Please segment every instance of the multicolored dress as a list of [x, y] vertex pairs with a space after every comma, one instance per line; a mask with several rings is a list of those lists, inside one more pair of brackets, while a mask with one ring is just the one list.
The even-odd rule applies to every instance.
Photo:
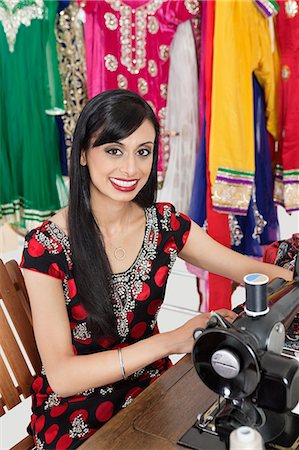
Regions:
[[[113, 307], [117, 320], [118, 339], [114, 340], [105, 336], [95, 339], [87, 325], [87, 313], [80, 301], [73, 273], [72, 253], [68, 236], [54, 223], [49, 220], [27, 234], [21, 267], [40, 272], [61, 280], [70, 324], [74, 354], [79, 355], [90, 354], [129, 345], [158, 333], [157, 316], [163, 302], [168, 276], [178, 254], [184, 246], [189, 234], [191, 220], [182, 213], [178, 213], [170, 203], [157, 203], [145, 209], [146, 223], [143, 243], [135, 261], [126, 272], [114, 274], [112, 280], [113, 296]], [[120, 410], [128, 405], [136, 396], [170, 367], [171, 363], [168, 358], [162, 358], [129, 376], [127, 380], [100, 387], [93, 387], [70, 397], [62, 398], [51, 389], [44, 369], [36, 377], [32, 385], [32, 414], [30, 426], [37, 448], [56, 449], [76, 448]]]

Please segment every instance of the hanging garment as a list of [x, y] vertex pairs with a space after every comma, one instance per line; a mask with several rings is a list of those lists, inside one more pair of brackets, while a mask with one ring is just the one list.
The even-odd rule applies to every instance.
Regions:
[[62, 116], [64, 135], [66, 147], [66, 158], [69, 162], [75, 127], [80, 114], [87, 101], [86, 69], [84, 39], [83, 33], [82, 10], [74, 0], [70, 4], [62, 9], [57, 16], [56, 26], [57, 48], [59, 67], [59, 71], [61, 76], [64, 99], [65, 114]]
[[30, 228], [46, 218], [66, 203], [66, 189], [61, 174], [59, 159], [58, 135], [54, 115], [63, 113], [63, 102], [57, 65], [56, 42], [54, 32], [55, 17], [57, 9], [57, 1], [20, 2], [8, 0], [1, 0], [0, 5], [0, 109], [1, 113], [0, 130], [0, 223], [15, 223], [25, 228]]
[[198, 66], [194, 38], [190, 20], [179, 25], [174, 38], [170, 51], [170, 64], [165, 126], [170, 135], [170, 157], [164, 183], [162, 189], [158, 191], [158, 201], [169, 201], [174, 204], [182, 212], [187, 213], [189, 209], [198, 141]]
[[213, 201], [213, 208], [220, 212], [246, 215], [252, 191], [255, 170], [254, 153], [254, 138], [252, 72], [254, 72], [259, 82], [265, 90], [267, 129], [274, 137], [278, 137], [276, 99], [277, 85], [276, 81], [275, 60], [272, 50], [270, 33], [268, 20], [260, 12], [252, 0], [240, 0], [230, 1], [216, 0], [213, 69], [212, 109], [209, 160], [209, 167], [212, 189]]
[[275, 193], [274, 197], [277, 204], [281, 204], [289, 213], [299, 210], [299, 129], [298, 125], [299, 101], [299, 85], [298, 81], [299, 73], [299, 14], [298, 12], [299, 2], [295, 0], [284, 1], [286, 2], [279, 1], [280, 11], [277, 17], [277, 33], [280, 52], [281, 68], [279, 82], [279, 126], [280, 130], [279, 141], [279, 159], [276, 172], [275, 189]]
[[255, 149], [255, 178], [254, 182], [253, 193], [248, 210], [247, 216], [233, 216], [232, 220], [238, 221], [231, 226], [232, 248], [240, 253], [256, 257], [263, 257], [263, 247], [278, 239], [278, 225], [277, 212], [273, 200], [273, 189], [274, 183], [268, 133], [266, 127], [264, 93], [255, 76], [253, 76], [254, 109]]
[[165, 130], [166, 105], [169, 64], [169, 49], [178, 25], [199, 13], [199, 0], [180, 0], [176, 1], [166, 0], [107, 0], [103, 1], [87, 1], [85, 8], [86, 13], [85, 34], [88, 93], [91, 98], [101, 92], [108, 89], [121, 88], [133, 90], [143, 96], [153, 108], [160, 122], [161, 128], [161, 133], [158, 164], [158, 182], [160, 186], [163, 182], [169, 158], [169, 136]]

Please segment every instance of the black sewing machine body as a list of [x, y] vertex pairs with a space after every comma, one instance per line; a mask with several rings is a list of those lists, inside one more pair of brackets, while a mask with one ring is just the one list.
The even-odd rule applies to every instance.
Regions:
[[222, 449], [228, 448], [229, 436], [232, 431], [241, 426], [248, 426], [258, 430], [261, 434], [267, 448], [284, 448], [299, 449], [299, 416], [290, 412], [299, 401], [299, 364], [297, 360], [282, 355], [286, 328], [288, 328], [299, 309], [299, 277], [297, 276], [291, 283], [277, 278], [267, 286], [267, 293], [269, 309], [266, 314], [255, 317], [242, 312], [233, 324], [229, 324], [220, 316], [212, 316], [205, 330], [196, 330], [195, 335], [195, 342], [192, 355], [194, 366], [199, 376], [206, 385], [219, 395], [219, 400], [205, 413], [199, 416], [193, 427], [185, 433], [178, 443], [195, 450]]

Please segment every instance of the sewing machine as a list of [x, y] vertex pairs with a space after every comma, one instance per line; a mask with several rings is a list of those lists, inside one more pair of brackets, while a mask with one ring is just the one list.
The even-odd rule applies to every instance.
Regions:
[[216, 313], [212, 314], [206, 328], [196, 330], [194, 334], [195, 340], [193, 351], [193, 361], [196, 372], [204, 383], [220, 397], [204, 414], [199, 415], [195, 424], [182, 437], [178, 443], [186, 447], [197, 450], [218, 450], [228, 448], [229, 436], [232, 431], [241, 426], [249, 426], [259, 431], [267, 448], [284, 448], [299, 449], [299, 415], [291, 412], [299, 401], [299, 364], [297, 359], [282, 355], [285, 338], [285, 331], [290, 325], [299, 308], [299, 273], [297, 267], [293, 281], [287, 282], [281, 279], [275, 279], [269, 284], [265, 282], [264, 275], [258, 274], [246, 280], [246, 301], [244, 309], [232, 325]]

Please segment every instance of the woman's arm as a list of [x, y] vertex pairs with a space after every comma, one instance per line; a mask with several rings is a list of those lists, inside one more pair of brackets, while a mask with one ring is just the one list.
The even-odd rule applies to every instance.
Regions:
[[243, 283], [243, 277], [249, 273], [262, 273], [267, 275], [271, 279], [278, 277], [282, 278], [286, 280], [291, 280], [293, 276], [292, 272], [275, 265], [263, 263], [227, 248], [211, 238], [208, 234], [192, 221], [189, 236], [187, 241], [179, 256], [186, 261], [194, 265], [202, 268], [211, 272], [228, 278], [240, 283]]
[[[29, 295], [33, 319], [34, 332], [38, 348], [51, 388], [60, 396], [69, 396], [88, 389], [102, 386], [118, 381], [122, 379], [117, 350], [109, 350], [89, 355], [76, 356], [73, 351], [70, 326], [64, 299], [61, 281], [44, 274], [24, 269], [24, 276]], [[127, 376], [155, 361], [162, 357], [175, 353], [186, 353], [192, 350], [194, 329], [198, 327], [204, 327], [209, 317], [209, 313], [198, 315], [179, 328], [169, 332], [158, 334], [122, 349], [122, 353], [125, 370]], [[230, 311], [220, 310], [219, 312], [229, 320], [233, 320], [236, 315]]]

